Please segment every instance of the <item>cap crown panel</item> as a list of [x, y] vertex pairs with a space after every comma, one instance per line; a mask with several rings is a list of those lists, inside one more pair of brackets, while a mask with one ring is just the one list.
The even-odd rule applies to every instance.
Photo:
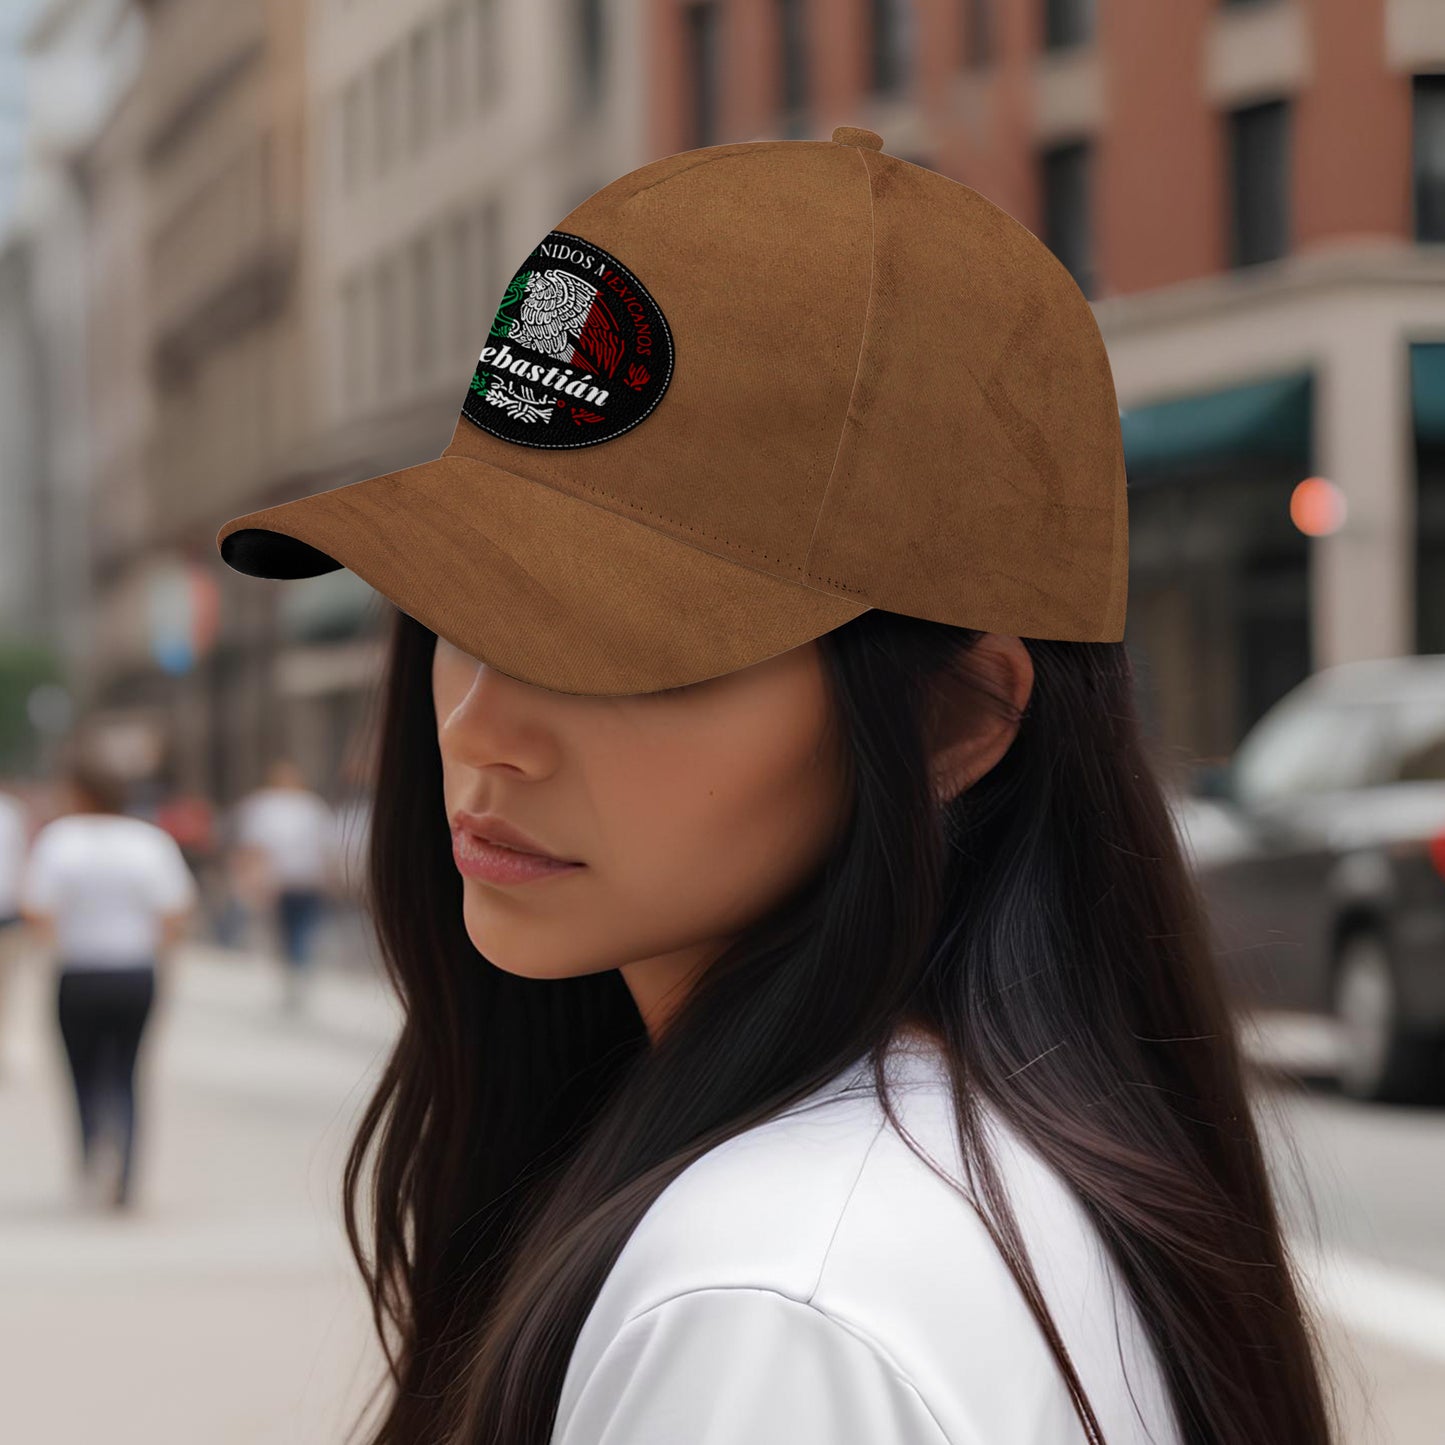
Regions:
[[810, 574], [847, 584], [878, 606], [960, 625], [1064, 637], [1123, 622], [1127, 503], [1117, 404], [1108, 359], [1090, 305], [1068, 272], [1020, 223], [970, 188], [890, 156], [859, 152], [872, 175], [878, 263], [872, 310], [852, 405], [809, 559]]
[[556, 229], [581, 236], [612, 253], [632, 271], [658, 305], [671, 331], [675, 363], [668, 390], [651, 414], [626, 433], [582, 449], [549, 451], [508, 443], [461, 419], [447, 453], [472, 456], [653, 525], [696, 546], [798, 579], [834, 458], [857, 367], [872, 269], [868, 181], [857, 148], [809, 142], [804, 164], [794, 143], [713, 147], [666, 158], [607, 185], [558, 222]]

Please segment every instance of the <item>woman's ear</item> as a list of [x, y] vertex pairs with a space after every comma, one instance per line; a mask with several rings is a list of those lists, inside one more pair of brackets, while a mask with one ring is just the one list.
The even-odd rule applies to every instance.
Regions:
[[[1004, 756], [1020, 726], [1017, 717], [1027, 706], [1035, 680], [1031, 655], [1018, 637], [989, 633], [979, 637], [966, 654], [960, 669], [949, 669], [938, 679], [930, 710], [929, 740], [930, 766], [935, 793], [940, 803], [947, 803], [983, 776]], [[978, 688], [983, 687], [1003, 698], [1013, 716], [1005, 715], [979, 700]]]

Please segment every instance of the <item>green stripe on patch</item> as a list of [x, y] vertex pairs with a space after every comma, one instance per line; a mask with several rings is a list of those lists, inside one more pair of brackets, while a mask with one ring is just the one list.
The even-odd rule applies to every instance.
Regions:
[[491, 337], [508, 337], [517, 321], [517, 316], [507, 314], [508, 308], [519, 304], [530, 280], [532, 272], [527, 271], [516, 274], [509, 284], [498, 308], [490, 332]]

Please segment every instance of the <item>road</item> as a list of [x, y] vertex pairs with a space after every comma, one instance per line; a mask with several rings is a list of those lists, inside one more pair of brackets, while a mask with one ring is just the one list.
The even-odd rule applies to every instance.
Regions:
[[1274, 1036], [1262, 1029], [1251, 1050], [1258, 1060], [1278, 1066], [1255, 1099], [1293, 1249], [1314, 1289], [1327, 1339], [1349, 1442], [1396, 1442], [1400, 1445], [1439, 1445], [1445, 1413], [1445, 1153], [1445, 1109], [1355, 1104], [1318, 1082], [1332, 1052], [1328, 1027], [1316, 1021], [1286, 1020]]
[[[281, 1014], [279, 978], [268, 958], [189, 944], [146, 1038], [139, 1070], [143, 1107], [136, 1208], [123, 1218], [82, 1210], [70, 1192], [71, 1108], [43, 960], [27, 955], [10, 973], [0, 1027], [0, 1403], [5, 1437], [48, 1445], [172, 1445], [343, 1442], [381, 1368], [362, 1289], [341, 1232], [339, 1182], [344, 1151], [396, 1025], [396, 1009], [372, 971], [323, 970], [303, 1019]], [[1438, 1445], [1445, 1390], [1445, 1111], [1358, 1107], [1323, 1090], [1275, 1082], [1261, 1089], [1260, 1110], [1293, 1240], [1316, 1296], [1346, 1421], [1345, 1445]], [[1306, 1025], [1253, 1046], [1271, 1058], [1319, 1041]]]

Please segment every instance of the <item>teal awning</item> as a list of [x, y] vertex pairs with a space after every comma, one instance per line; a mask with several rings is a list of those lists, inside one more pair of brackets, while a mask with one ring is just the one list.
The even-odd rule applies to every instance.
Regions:
[[1415, 432], [1420, 443], [1445, 444], [1445, 342], [1437, 343], [1411, 343], [1410, 348], [1410, 384]]
[[371, 586], [345, 567], [313, 577], [284, 582], [278, 612], [278, 626], [283, 639], [290, 642], [319, 642], [340, 640], [358, 635], [362, 630], [370, 607], [376, 594]]
[[1235, 457], [1264, 457], [1294, 460], [1305, 470], [1311, 453], [1312, 373], [1305, 371], [1123, 410], [1120, 418], [1129, 475], [1174, 471]]

